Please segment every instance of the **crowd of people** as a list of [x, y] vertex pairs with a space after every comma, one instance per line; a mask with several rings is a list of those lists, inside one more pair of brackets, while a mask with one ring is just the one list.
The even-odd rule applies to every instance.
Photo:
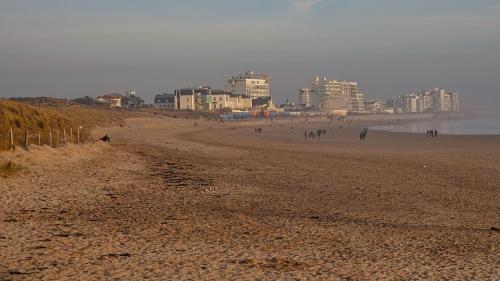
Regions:
[[304, 135], [304, 139], [320, 139], [321, 137], [321, 135], [326, 135], [327, 131], [326, 129], [318, 129], [320, 130], [316, 130], [316, 132], [312, 131], [308, 132], [309, 131], [305, 131]]
[[438, 137], [438, 131], [436, 130], [427, 130], [427, 137]]

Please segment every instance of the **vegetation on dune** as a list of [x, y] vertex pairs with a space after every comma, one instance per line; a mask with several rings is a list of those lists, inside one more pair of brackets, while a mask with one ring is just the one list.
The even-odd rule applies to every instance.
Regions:
[[40, 134], [41, 144], [48, 144], [49, 140], [50, 130], [52, 130], [54, 141], [55, 141], [57, 131], [61, 136], [64, 129], [68, 135], [72, 127], [75, 140], [77, 128], [81, 126], [86, 130], [101, 127], [123, 124], [125, 118], [144, 116], [150, 116], [149, 112], [143, 112], [87, 106], [50, 105], [46, 106], [42, 105], [38, 105], [34, 106], [27, 103], [8, 100], [0, 100], [0, 151], [10, 149], [10, 131], [12, 128], [14, 135], [14, 143], [19, 146], [23, 144], [26, 130], [28, 130], [29, 134], [30, 143], [34, 144], [38, 143], [38, 134]]
[[0, 178], [7, 178], [13, 176], [21, 170], [21, 166], [11, 161], [6, 161], [8, 162], [0, 163]]
[[216, 118], [219, 114], [192, 111], [188, 110], [183, 111], [148, 108], [144, 108], [136, 110], [130, 110], [118, 108], [111, 108], [101, 105], [95, 105], [79, 104], [60, 99], [45, 97], [37, 98], [20, 98], [12, 100], [0, 99], [0, 151], [7, 150], [11, 147], [11, 140], [10, 131], [12, 128], [15, 146], [23, 146], [25, 142], [25, 134], [28, 129], [29, 144], [38, 144], [39, 138], [42, 145], [50, 143], [50, 133], [52, 130], [52, 138], [54, 146], [62, 140], [65, 131], [68, 142], [71, 138], [70, 134], [71, 130], [73, 134], [72, 139], [76, 141], [77, 135], [77, 128], [83, 128], [84, 134], [97, 127], [102, 127], [115, 126], [125, 124], [125, 118], [142, 117], [157, 115], [169, 116], [175, 118], [192, 118], [196, 119], [201, 118]]
[[105, 127], [110, 126], [124, 124], [126, 118], [141, 117], [150, 116], [148, 112], [127, 110], [118, 108], [108, 108], [87, 106], [71, 107], [65, 106], [67, 107], [58, 107], [53, 109], [57, 112], [66, 116], [77, 125], [87, 128]]
[[39, 108], [26, 104], [4, 100], [0, 100], [0, 150], [4, 150], [10, 148], [10, 129], [12, 129], [14, 134], [14, 140], [16, 144], [21, 144], [24, 140], [24, 135], [25, 131], [36, 132], [40, 131], [42, 137], [46, 138], [50, 128], [70, 128], [75, 125], [69, 118], [61, 114], [56, 111], [43, 108]]

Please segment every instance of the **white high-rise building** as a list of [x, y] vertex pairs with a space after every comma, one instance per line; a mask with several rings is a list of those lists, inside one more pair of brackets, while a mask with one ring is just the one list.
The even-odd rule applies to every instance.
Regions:
[[365, 101], [364, 94], [360, 93], [358, 89], [358, 83], [356, 82], [342, 81], [340, 83], [342, 91], [342, 93], [348, 100], [347, 104], [347, 108], [348, 112], [353, 113], [361, 113], [365, 112]]
[[314, 109], [321, 111], [327, 111], [346, 114], [347, 112], [347, 101], [346, 97], [342, 93], [342, 86], [339, 81], [335, 80], [328, 80], [326, 77], [321, 79], [317, 76], [311, 85], [311, 93], [313, 97], [312, 102]]
[[314, 109], [322, 111], [328, 111], [340, 114], [357, 113], [365, 112], [364, 98], [364, 94], [359, 93], [357, 82], [330, 80], [323, 78], [316, 77], [311, 86], [311, 105]]
[[271, 96], [271, 77], [269, 74], [255, 73], [253, 71], [249, 71], [245, 73], [235, 76], [228, 80], [225, 89], [226, 91], [231, 92], [237, 95], [241, 95], [248, 96], [253, 99]]
[[299, 90], [299, 104], [305, 106], [303, 107], [307, 108], [311, 106], [311, 93], [310, 89], [306, 88], [304, 88]]
[[459, 94], [455, 92], [454, 93], [450, 93], [451, 105], [451, 111], [454, 112], [460, 112]]
[[404, 113], [436, 112], [459, 112], [459, 93], [451, 93], [439, 88], [428, 91], [422, 91], [418, 93], [395, 97], [393, 100], [394, 111]]

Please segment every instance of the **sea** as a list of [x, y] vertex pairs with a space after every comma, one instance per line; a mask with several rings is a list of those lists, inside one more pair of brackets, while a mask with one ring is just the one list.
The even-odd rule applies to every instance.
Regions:
[[435, 119], [403, 124], [378, 126], [370, 127], [374, 130], [394, 132], [417, 133], [425, 133], [429, 130], [437, 130], [439, 134], [450, 135], [500, 135], [500, 117], [490, 117], [488, 118], [475, 118], [453, 119]]

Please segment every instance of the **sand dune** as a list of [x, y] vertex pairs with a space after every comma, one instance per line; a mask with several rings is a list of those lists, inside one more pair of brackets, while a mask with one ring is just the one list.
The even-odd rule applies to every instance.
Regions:
[[[199, 120], [196, 128], [191, 120], [169, 119], [129, 119], [125, 128], [101, 129], [96, 135], [110, 133], [112, 144], [74, 145], [62, 149], [34, 148], [30, 152], [4, 153], [1, 157], [15, 160], [26, 168], [21, 176], [0, 180], [0, 280], [36, 279], [74, 279], [238, 280], [397, 280], [420, 279], [498, 280], [500, 275], [500, 232], [491, 229], [500, 225], [500, 137], [443, 137], [431, 139], [425, 136], [369, 132], [367, 142], [359, 142], [358, 134], [364, 122], [331, 125], [324, 121], [295, 121], [220, 123]], [[304, 131], [326, 128], [328, 133], [319, 140], [304, 140]], [[255, 134], [255, 127], [263, 128], [263, 134]]]

